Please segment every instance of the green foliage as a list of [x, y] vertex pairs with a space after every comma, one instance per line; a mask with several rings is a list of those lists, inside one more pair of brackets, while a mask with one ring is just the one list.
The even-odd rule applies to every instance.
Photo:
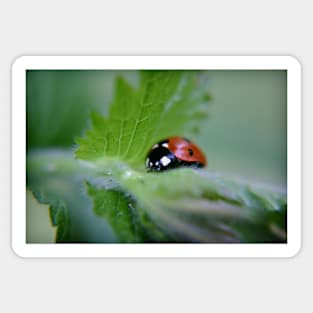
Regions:
[[184, 168], [161, 173], [147, 173], [143, 167], [146, 153], [153, 143], [172, 135], [180, 135], [196, 140], [196, 134], [208, 115], [208, 78], [203, 72], [189, 71], [143, 71], [140, 76], [139, 84], [136, 88], [122, 78], [117, 79], [114, 97], [107, 116], [102, 116], [97, 113], [92, 114], [92, 126], [85, 136], [77, 139], [76, 160], [70, 150], [39, 151], [28, 154], [27, 162], [28, 186], [34, 193], [38, 201], [49, 204], [53, 223], [58, 225], [57, 242], [218, 242], [286, 242], [286, 195], [282, 192], [276, 192], [236, 180], [227, 179], [203, 170], [188, 169]]
[[78, 162], [73, 159], [72, 151], [63, 150], [44, 150], [34, 151], [28, 154], [27, 161], [27, 186], [33, 193], [39, 202], [44, 204], [48, 204], [50, 208], [50, 216], [53, 225], [57, 226], [56, 242], [111, 242], [115, 241], [115, 237], [106, 221], [100, 219], [92, 213], [92, 203], [83, 188], [84, 181], [93, 175], [91, 168], [83, 167]]
[[143, 164], [144, 156], [147, 151], [155, 142], [172, 135], [190, 136], [195, 132], [208, 114], [207, 103], [208, 92], [207, 87], [207, 80], [203, 73], [178, 71], [143, 71], [141, 75], [140, 85], [138, 89], [134, 88], [121, 78], [117, 80], [115, 96], [107, 118], [95, 113], [92, 117], [93, 128], [82, 138], [77, 139], [79, 147], [76, 153], [76, 157], [87, 160], [94, 160], [104, 157], [112, 156], [124, 160], [128, 163], [134, 165]]
[[132, 212], [130, 202], [123, 193], [117, 190], [109, 190], [101, 188], [98, 188], [89, 183], [88, 182], [87, 187], [89, 196], [93, 199], [93, 205], [94, 211], [96, 215], [106, 219], [110, 224], [115, 231], [117, 237], [120, 242], [141, 242], [140, 230], [137, 229], [139, 225], [135, 220], [136, 212]]
[[[38, 203], [38, 202], [33, 195], [31, 191], [27, 190], [26, 195], [26, 242], [29, 243], [35, 242], [40, 243], [53, 243], [55, 242], [57, 227], [55, 227], [51, 224], [50, 211], [48, 206], [44, 204]], [[61, 232], [62, 227], [59, 225], [59, 229]]]

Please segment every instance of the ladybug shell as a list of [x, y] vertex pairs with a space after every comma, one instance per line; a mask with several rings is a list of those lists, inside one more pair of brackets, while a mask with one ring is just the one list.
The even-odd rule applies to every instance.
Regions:
[[178, 159], [187, 162], [192, 162], [199, 163], [204, 166], [207, 164], [206, 158], [204, 154], [195, 144], [188, 140], [184, 138], [180, 137], [170, 137], [168, 140], [168, 147], [169, 151], [173, 153]]
[[146, 159], [146, 167], [149, 171], [156, 172], [177, 168], [182, 167], [190, 166], [199, 168], [204, 167], [207, 163], [206, 159], [203, 153], [195, 144], [184, 138], [180, 137], [171, 137], [167, 139], [162, 141], [161, 141], [153, 146], [149, 152]]

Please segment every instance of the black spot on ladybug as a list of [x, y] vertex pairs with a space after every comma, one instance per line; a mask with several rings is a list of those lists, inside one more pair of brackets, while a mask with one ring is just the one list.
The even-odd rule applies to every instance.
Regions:
[[193, 150], [189, 148], [188, 151], [190, 156], [193, 156], [194, 152], [193, 154]]

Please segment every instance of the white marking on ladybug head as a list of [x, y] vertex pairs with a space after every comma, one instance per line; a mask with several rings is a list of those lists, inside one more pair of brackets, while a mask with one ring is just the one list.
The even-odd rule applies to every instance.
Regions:
[[153, 162], [150, 161], [149, 164], [150, 168], [151, 166], [152, 168]]
[[170, 162], [171, 164], [171, 160], [166, 156], [163, 156], [160, 161], [163, 166], [166, 167]]
[[159, 162], [157, 160], [155, 164], [157, 167], [159, 164]]
[[153, 149], [157, 148], [158, 146], [159, 148], [159, 144], [155, 144], [152, 148]]
[[163, 143], [162, 146], [166, 148], [168, 148], [168, 143]]

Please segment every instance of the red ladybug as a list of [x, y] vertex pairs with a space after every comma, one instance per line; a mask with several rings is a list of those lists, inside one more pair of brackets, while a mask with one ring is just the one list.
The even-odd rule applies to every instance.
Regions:
[[194, 167], [199, 168], [204, 167], [207, 163], [206, 158], [202, 151], [193, 143], [186, 138], [178, 137], [171, 137], [167, 139], [162, 141], [161, 141], [153, 146], [149, 152], [146, 158], [146, 168], [150, 171], [157, 171], [155, 172], [181, 167]]

